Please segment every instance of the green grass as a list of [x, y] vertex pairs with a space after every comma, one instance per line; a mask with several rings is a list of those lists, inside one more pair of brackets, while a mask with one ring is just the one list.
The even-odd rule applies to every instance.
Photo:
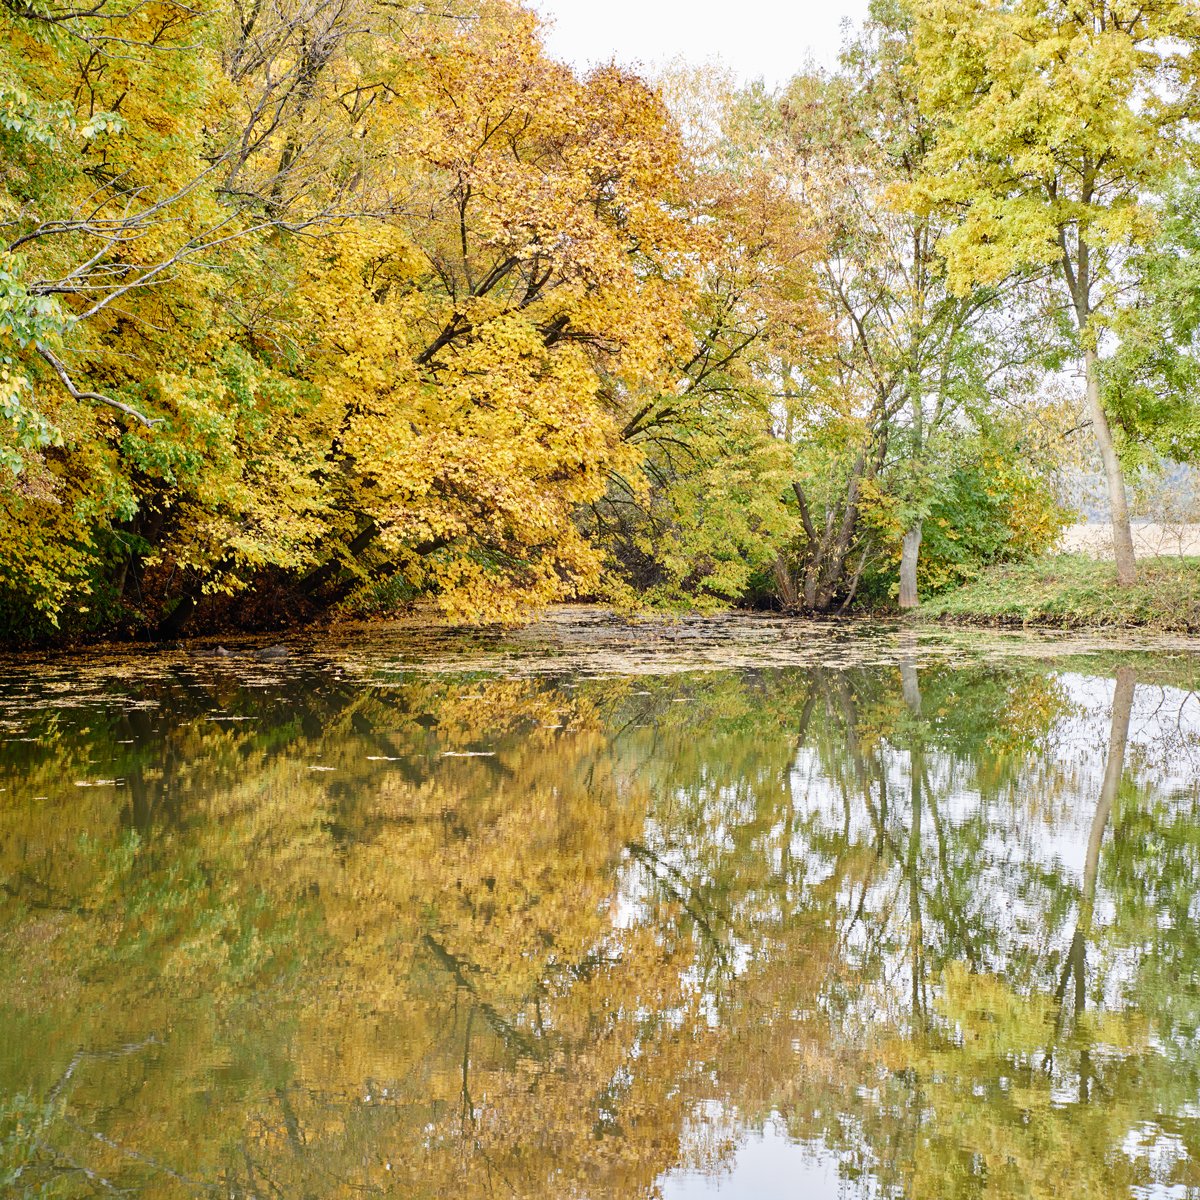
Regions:
[[1130, 588], [1117, 587], [1114, 564], [1079, 555], [1058, 555], [1024, 563], [993, 566], [976, 579], [954, 591], [925, 601], [918, 610], [920, 619], [995, 625], [1036, 625], [1065, 628], [1134, 627], [1170, 632], [1200, 633], [1200, 558], [1148, 558], [1140, 561], [1138, 581]]

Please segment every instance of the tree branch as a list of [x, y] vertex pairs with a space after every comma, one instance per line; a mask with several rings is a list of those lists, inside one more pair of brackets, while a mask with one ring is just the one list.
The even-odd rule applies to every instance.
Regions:
[[37, 352], [53, 369], [72, 398], [76, 400], [88, 400], [111, 407], [133, 418], [148, 428], [152, 428], [164, 418], [149, 418], [136, 409], [122, 402], [100, 393], [77, 389], [65, 366], [52, 351], [39, 342], [35, 344]]

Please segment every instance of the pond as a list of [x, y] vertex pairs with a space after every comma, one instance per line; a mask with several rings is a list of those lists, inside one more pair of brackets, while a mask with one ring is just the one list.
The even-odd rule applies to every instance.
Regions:
[[0, 667], [0, 1195], [22, 1197], [336, 1197], [721, 1198], [1200, 1197], [1200, 662], [1195, 643], [1154, 643], [1130, 650], [1078, 639], [807, 625], [750, 616], [627, 625], [600, 612], [572, 611], [515, 634], [436, 631], [411, 623], [279, 647], [114, 652]]

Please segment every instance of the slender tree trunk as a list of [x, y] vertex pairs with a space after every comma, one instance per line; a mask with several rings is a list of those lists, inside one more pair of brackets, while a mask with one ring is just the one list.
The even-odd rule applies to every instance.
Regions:
[[1113, 537], [1118, 583], [1123, 586], [1129, 586], [1136, 582], [1137, 569], [1131, 531], [1125, 483], [1122, 468], [1114, 446], [1111, 430], [1100, 396], [1098, 356], [1091, 348], [1085, 350], [1086, 397], [1089, 415], [1103, 462], [1110, 505]]
[[900, 571], [900, 580], [899, 603], [902, 610], [916, 608], [919, 603], [917, 580], [917, 566], [923, 530], [923, 523], [918, 521], [904, 534]]
[[[1063, 253], [1062, 266], [1073, 304], [1084, 351], [1087, 408], [1103, 463], [1109, 498], [1118, 584], [1130, 587], [1136, 580], [1136, 563], [1130, 526], [1124, 477], [1100, 394], [1099, 365], [1098, 353], [1091, 336], [1091, 288], [1092, 282], [1091, 249], [1084, 237], [1079, 236], [1073, 262], [1065, 229], [1060, 229], [1059, 238]], [[1085, 171], [1083, 201], [1090, 204], [1095, 177], [1090, 164]]]
[[[850, 469], [844, 499], [830, 498], [825, 507], [824, 527], [821, 532], [817, 530], [804, 488], [800, 481], [793, 481], [792, 487], [797, 499], [806, 541], [803, 568], [803, 580], [796, 586], [802, 595], [804, 607], [811, 612], [827, 612], [832, 608], [835, 597], [847, 584], [847, 561], [857, 529], [858, 517], [858, 499], [863, 482], [874, 477], [876, 467], [864, 447], [858, 454]], [[861, 568], [849, 582], [850, 592], [843, 606], [848, 604], [857, 588]]]

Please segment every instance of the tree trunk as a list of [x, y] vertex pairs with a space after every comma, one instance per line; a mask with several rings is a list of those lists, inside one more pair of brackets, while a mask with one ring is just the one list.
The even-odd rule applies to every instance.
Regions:
[[[803, 579], [798, 585], [805, 609], [810, 612], [828, 612], [833, 606], [834, 599], [847, 585], [847, 560], [857, 531], [858, 515], [858, 499], [862, 482], [874, 477], [876, 464], [870, 461], [865, 447], [858, 454], [850, 470], [843, 500], [832, 496], [825, 505], [823, 530], [818, 534], [802, 483], [797, 480], [792, 485], [798, 503], [805, 536]], [[848, 603], [857, 587], [861, 567], [849, 584], [850, 591], [843, 607]]]
[[1114, 446], [1111, 430], [1100, 396], [1098, 360], [1095, 350], [1086, 349], [1085, 356], [1086, 392], [1089, 415], [1103, 462], [1110, 505], [1117, 578], [1120, 586], [1129, 586], [1136, 582], [1137, 569], [1130, 524], [1126, 491], [1122, 468]]
[[902, 610], [916, 608], [919, 603], [917, 583], [917, 565], [923, 530], [922, 522], [918, 521], [905, 534], [903, 539], [900, 575], [899, 605]]
[[786, 612], [795, 612], [799, 606], [799, 596], [796, 580], [789, 566], [781, 555], [777, 555], [773, 568], [777, 591], [780, 599], [781, 605]]

